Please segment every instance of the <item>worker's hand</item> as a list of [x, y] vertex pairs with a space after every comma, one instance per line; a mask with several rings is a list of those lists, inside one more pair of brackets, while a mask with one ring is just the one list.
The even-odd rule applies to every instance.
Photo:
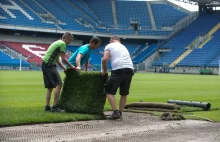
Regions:
[[66, 73], [67, 69], [68, 68], [64, 68], [64, 73]]
[[70, 67], [74, 70], [76, 70], [76, 67], [74, 66]]
[[81, 68], [80, 67], [76, 67], [76, 71], [79, 71]]
[[105, 76], [108, 75], [107, 72], [103, 72], [105, 71], [101, 72], [101, 76]]

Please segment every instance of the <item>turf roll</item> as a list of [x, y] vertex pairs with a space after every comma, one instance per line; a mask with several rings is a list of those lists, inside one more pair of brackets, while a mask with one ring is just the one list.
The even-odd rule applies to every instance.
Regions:
[[135, 103], [126, 104], [124, 108], [127, 109], [131, 107], [147, 108], [155, 108], [170, 109], [175, 109], [175, 106], [177, 105], [173, 104], [163, 103], [149, 102], [133, 102]]
[[103, 114], [104, 105], [106, 100], [106, 95], [104, 92], [104, 85], [107, 79], [107, 75], [105, 76], [101, 76], [100, 73], [96, 72], [77, 72], [72, 70], [68, 70], [65, 74], [66, 74], [66, 76], [64, 80], [63, 88], [61, 92], [60, 100], [59, 101], [61, 108], [66, 110], [68, 112], [90, 114]]

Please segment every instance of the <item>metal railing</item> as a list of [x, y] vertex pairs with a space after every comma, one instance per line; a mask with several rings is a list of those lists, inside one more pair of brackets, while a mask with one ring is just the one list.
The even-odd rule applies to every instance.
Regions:
[[27, 60], [27, 58], [23, 56], [21, 56], [21, 54], [13, 50], [2, 44], [0, 44], [0, 46], [4, 47], [4, 50], [2, 50], [3, 52], [11, 57], [16, 59], [20, 59], [21, 58], [23, 60]]

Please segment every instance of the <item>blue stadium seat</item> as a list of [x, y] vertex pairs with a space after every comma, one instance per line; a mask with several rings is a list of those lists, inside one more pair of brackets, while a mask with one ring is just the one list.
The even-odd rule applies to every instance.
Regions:
[[200, 49], [198, 48], [195, 49], [187, 56], [178, 64], [176, 65], [179, 66], [194, 66], [201, 67], [208, 66], [213, 59], [220, 54], [220, 39], [219, 41], [220, 35], [220, 30], [218, 30], [213, 36], [213, 38]]
[[[186, 47], [196, 38], [201, 35], [205, 35], [206, 34], [220, 21], [218, 17], [219, 17], [219, 14], [212, 14], [214, 15], [209, 15], [201, 16], [197, 19], [182, 32], [172, 39], [165, 44], [162, 48], [166, 49], [170, 49], [173, 51], [166, 53], [164, 53], [161, 57], [155, 64], [157, 66], [162, 66], [164, 63], [169, 65], [170, 64], [187, 50]], [[196, 53], [196, 50], [195, 51]]]
[[[97, 22], [92, 19], [87, 15], [81, 11], [82, 10], [76, 8], [75, 5], [76, 0], [75, 2], [74, 0], [74, 3], [71, 2], [67, 0], [61, 0], [63, 1], [57, 0], [52, 1], [64, 12], [62, 13], [66, 13], [73, 18], [78, 20], [79, 21], [83, 24], [87, 24], [86, 23], [94, 25], [92, 26], [97, 26], [98, 24]], [[70, 18], [72, 18], [70, 17], [68, 17]]]
[[148, 13], [147, 5], [145, 1], [138, 1], [140, 2], [132, 1], [116, 1], [117, 17], [119, 28], [128, 28], [130, 26], [130, 22], [131, 20], [135, 20], [139, 21], [140, 24], [147, 26], [148, 26], [150, 30], [152, 26], [151, 27], [150, 17]]
[[109, 0], [85, 0], [85, 2], [91, 9], [94, 12], [95, 16], [96, 14], [105, 26], [110, 28], [114, 27], [112, 12], [112, 10], [111, 1]]
[[38, 13], [47, 14], [47, 12], [37, 4], [33, 1], [31, 0], [23, 0], [28, 6], [36, 12]]
[[[0, 8], [0, 16], [5, 18], [1, 18], [0, 23], [7, 25], [16, 25], [35, 28], [38, 27], [50, 29], [60, 29], [86, 32], [95, 33], [102, 33], [124, 35], [134, 35], [134, 31], [130, 24], [131, 20], [139, 21], [140, 30], [139, 31], [139, 35], [160, 36], [167, 36], [171, 31], [153, 31], [148, 10], [146, 1], [115, 1], [116, 11], [116, 17], [118, 22], [117, 29], [115, 26], [113, 21], [112, 4], [111, 0], [59, 0], [48, 1], [42, 0], [22, 0], [24, 1], [16, 0], [1, 0], [0, 3], [4, 5], [13, 5], [13, 2], [19, 6], [34, 19], [28, 19], [21, 11], [13, 9], [9, 9], [17, 18], [12, 18], [7, 12]], [[170, 20], [174, 23], [165, 26], [171, 26], [181, 18], [185, 13], [175, 9], [167, 4], [160, 7], [167, 7], [161, 9], [165, 10], [170, 9], [171, 13], [176, 19], [172, 20], [165, 16], [167, 21], [163, 21], [168, 24]], [[161, 21], [162, 18], [159, 18], [158, 22]], [[156, 21], [157, 24], [157, 18]]]
[[107, 30], [104, 26], [103, 28], [99, 27], [95, 27], [95, 31], [96, 30], [101, 33], [107, 33]]
[[113, 34], [114, 36], [114, 34], [121, 35], [121, 34], [124, 35], [133, 35], [134, 34], [134, 30], [132, 29], [128, 30], [130, 29], [109, 29], [109, 33]]
[[133, 59], [133, 63], [136, 64], [141, 62], [144, 61], [144, 60], [155, 52], [157, 48], [157, 44], [153, 44], [151, 45], [137, 56]]
[[[13, 59], [9, 56], [4, 53], [5, 52], [0, 51], [0, 66], [12, 66], [16, 67], [20, 66], [20, 59]], [[22, 60], [21, 65], [22, 63], [22, 67], [28, 67], [31, 65], [27, 62]]]
[[177, 9], [170, 5], [166, 4], [151, 4], [152, 9], [155, 21], [157, 28], [168, 27], [169, 27], [173, 25], [177, 22], [183, 18], [187, 16], [187, 13], [185, 13]]
[[65, 24], [59, 24], [60, 27], [64, 29], [74, 30], [78, 31], [91, 32], [95, 31], [90, 27], [86, 27], [82, 25], [77, 22], [77, 15], [80, 13], [75, 13], [71, 11], [74, 10], [74, 7], [69, 4], [68, 3], [66, 0], [64, 1], [53, 1], [55, 2], [50, 1], [40, 0], [35, 0], [37, 1], [45, 8], [55, 16], [62, 22], [67, 23]]
[[220, 54], [207, 66], [212, 67], [219, 67], [220, 58]]
[[140, 30], [138, 31], [139, 35], [146, 35], [159, 36], [166, 36], [170, 34], [172, 32], [170, 31], [161, 31], [147, 30]]
[[[1, 19], [0, 22], [1, 23], [9, 25], [15, 25], [31, 27], [35, 27], [50, 28], [55, 28], [57, 27], [53, 24], [49, 23], [45, 23], [41, 21], [41, 19], [30, 10], [22, 3], [19, 1], [11, 1], [17, 4], [19, 6], [33, 18], [34, 19], [28, 19], [28, 17], [23, 14], [20, 10], [10, 9], [10, 13], [11, 11], [16, 17], [17, 18], [13, 18], [2, 9], [1, 9], [0, 13], [1, 11], [1, 16], [3, 16], [7, 18], [5, 19]], [[7, 5], [9, 5], [8, 3]], [[12, 6], [12, 3], [11, 4]]]
[[98, 18], [94, 13], [88, 6], [84, 1], [80, 0], [71, 0], [72, 3], [76, 6], [82, 11], [95, 21], [99, 24], [101, 24], [100, 20]]
[[12, 3], [7, 0], [1, 0], [1, 2], [0, 3], [6, 5], [12, 5]]
[[78, 46], [72, 46], [68, 45], [67, 48], [67, 50], [71, 51], [73, 53], [80, 47]]
[[134, 43], [123, 43], [123, 44], [128, 50], [131, 56], [133, 56], [135, 51], [138, 47], [139, 46], [141, 45]]

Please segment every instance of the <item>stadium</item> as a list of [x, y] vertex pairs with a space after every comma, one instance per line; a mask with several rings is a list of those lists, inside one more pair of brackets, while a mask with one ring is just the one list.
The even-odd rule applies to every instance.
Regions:
[[[212, 103], [210, 111], [206, 111], [196, 108], [187, 108], [181, 111], [187, 119], [207, 120], [211, 122], [220, 122], [220, 79], [218, 75], [220, 75], [220, 0], [215, 0], [0, 0], [0, 76], [2, 80], [0, 84], [0, 115], [0, 137], [0, 141], [121, 141], [148, 141], [172, 141], [190, 140], [199, 141], [219, 141], [220, 137], [218, 133], [220, 127], [218, 123], [209, 123], [202, 121], [187, 121], [182, 123], [180, 128], [178, 121], [159, 124], [159, 120], [138, 113], [125, 117], [121, 125], [119, 120], [115, 122], [99, 120], [103, 125], [96, 121], [99, 117], [88, 114], [54, 114], [42, 112], [42, 106], [44, 106], [45, 92], [43, 85], [43, 76], [41, 71], [42, 59], [51, 43], [61, 38], [64, 32], [70, 32], [74, 37], [73, 41], [66, 48], [67, 59], [81, 46], [88, 43], [92, 37], [98, 36], [102, 41], [100, 47], [92, 52], [89, 61], [89, 72], [100, 72], [102, 68], [101, 62], [103, 55], [104, 49], [112, 36], [118, 36], [129, 52], [133, 62], [135, 71], [128, 99], [128, 103], [141, 101], [166, 103], [170, 99]], [[48, 123], [56, 123], [59, 122], [72, 122], [68, 124], [60, 124], [53, 127], [48, 124], [49, 129], [40, 128], [37, 135], [32, 135], [32, 131], [27, 127], [17, 127], [13, 129], [7, 126]], [[181, 6], [185, 4], [197, 7], [192, 11]], [[110, 105], [107, 101], [104, 107], [105, 111], [111, 110]], [[53, 135], [50, 130], [62, 133], [62, 136]], [[58, 67], [63, 81], [65, 75], [62, 69]], [[65, 132], [70, 129], [71, 134], [76, 134], [75, 139]], [[161, 112], [152, 111], [154, 115], [160, 116]], [[90, 123], [73, 121], [94, 120]], [[108, 61], [108, 71], [111, 72], [111, 65]], [[148, 122], [151, 127], [147, 128], [143, 127]], [[192, 130], [195, 135], [190, 134], [191, 125]], [[174, 128], [168, 130], [169, 125]], [[157, 123], [162, 126], [153, 126]], [[205, 134], [214, 136], [205, 137]], [[142, 118], [137, 120], [135, 116]], [[25, 130], [20, 133], [19, 129]], [[152, 112], [146, 111], [149, 115]], [[187, 128], [182, 131], [182, 127]]]

